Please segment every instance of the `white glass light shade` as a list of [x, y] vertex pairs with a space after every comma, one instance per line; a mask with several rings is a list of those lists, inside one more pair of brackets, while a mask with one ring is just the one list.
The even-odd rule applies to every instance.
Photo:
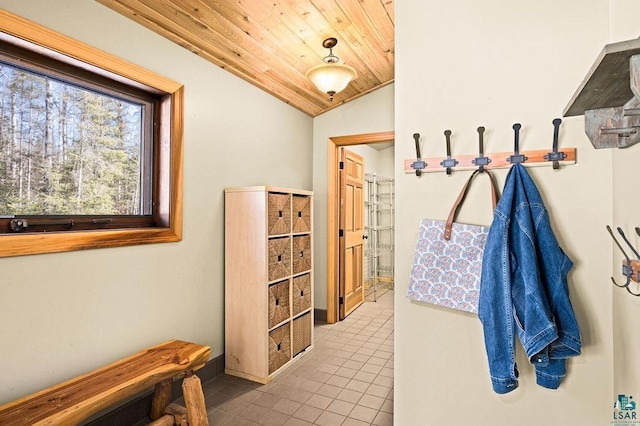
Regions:
[[345, 89], [349, 82], [356, 77], [356, 71], [350, 66], [334, 63], [325, 63], [307, 70], [306, 77], [313, 82], [318, 89], [325, 93], [327, 93], [331, 96]]

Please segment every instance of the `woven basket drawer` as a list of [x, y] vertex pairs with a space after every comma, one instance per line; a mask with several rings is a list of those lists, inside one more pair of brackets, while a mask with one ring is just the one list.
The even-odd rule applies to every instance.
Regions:
[[303, 351], [303, 350], [311, 345], [311, 336], [312, 330], [311, 317], [311, 313], [307, 313], [293, 320], [293, 336], [292, 347], [294, 356]]
[[290, 195], [286, 194], [268, 193], [268, 235], [277, 235], [290, 233], [291, 229], [291, 199]]
[[291, 358], [290, 331], [290, 323], [287, 323], [270, 332], [269, 333], [269, 374], [271, 374], [288, 362]]
[[269, 286], [269, 328], [272, 328], [290, 317], [289, 290], [289, 279]]
[[309, 235], [293, 236], [293, 274], [310, 270], [312, 262], [311, 255], [311, 238]]
[[291, 237], [285, 237], [283, 238], [276, 238], [268, 240], [268, 269], [269, 281], [273, 281], [287, 276], [291, 274]]
[[292, 228], [294, 233], [305, 232], [311, 232], [311, 198], [307, 196], [294, 196], [292, 197], [293, 211], [293, 224]]
[[305, 274], [293, 278], [293, 289], [292, 296], [293, 314], [294, 316], [310, 308], [311, 306], [311, 278], [310, 274]]

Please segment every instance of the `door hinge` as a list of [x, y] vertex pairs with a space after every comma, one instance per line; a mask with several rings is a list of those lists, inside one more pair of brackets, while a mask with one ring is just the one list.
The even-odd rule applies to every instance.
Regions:
[[339, 237], [343, 237], [344, 235], [344, 230], [340, 229], [339, 232]]
[[342, 170], [344, 169], [344, 163], [345, 162], [341, 161], [339, 163], [339, 169]]
[[343, 297], [339, 297], [339, 304], [342, 305], [344, 304], [344, 299]]

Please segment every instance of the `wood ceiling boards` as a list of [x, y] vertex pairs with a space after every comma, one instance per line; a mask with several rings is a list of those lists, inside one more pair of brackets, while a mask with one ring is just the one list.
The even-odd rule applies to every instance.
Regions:
[[[122, 0], [95, 0], [100, 3], [260, 88], [313, 117], [392, 82], [394, 78], [394, 0]], [[321, 63], [328, 50], [322, 47], [323, 39], [336, 36], [339, 43], [333, 50], [342, 62], [355, 68], [358, 74], [345, 90], [337, 94], [332, 102], [304, 76], [308, 69]]]

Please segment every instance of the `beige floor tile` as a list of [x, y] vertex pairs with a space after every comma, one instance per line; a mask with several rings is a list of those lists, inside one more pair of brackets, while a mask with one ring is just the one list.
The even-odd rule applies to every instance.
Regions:
[[310, 406], [324, 410], [328, 407], [333, 400], [333, 399], [322, 395], [316, 394], [314, 394], [307, 400], [305, 404]]
[[375, 418], [378, 412], [378, 411], [370, 408], [359, 405], [356, 405], [349, 415], [349, 417], [359, 420], [371, 423]]
[[342, 425], [346, 417], [342, 415], [336, 413], [325, 411], [320, 416], [316, 421], [315, 424], [321, 426], [337, 426]]
[[343, 423], [342, 426], [370, 426], [370, 423], [355, 419], [351, 418], [347, 418]]
[[371, 384], [364, 393], [368, 394], [383, 398], [387, 398], [390, 392], [391, 392], [391, 388], [388, 387], [375, 384]]
[[364, 393], [369, 387], [371, 385], [369, 382], [359, 381], [361, 380], [352, 379], [345, 387], [345, 389], [356, 390], [354, 391], [362, 392]]
[[392, 426], [393, 424], [393, 417], [391, 414], [383, 412], [379, 412], [373, 422], [373, 425], [380, 426]]
[[285, 424], [289, 418], [289, 416], [279, 412], [273, 411], [270, 411], [257, 422], [264, 426], [281, 426]]
[[328, 384], [323, 384], [320, 388], [316, 393], [333, 399], [334, 398], [342, 391], [342, 387], [340, 387]]
[[353, 379], [371, 383], [374, 381], [377, 376], [377, 375], [373, 373], [369, 373], [361, 370], [362, 371], [358, 371], [354, 377], [353, 375]]
[[350, 415], [349, 414], [355, 406], [356, 404], [336, 399], [327, 407], [326, 411], [332, 412], [346, 416]]
[[387, 413], [392, 414], [393, 412], [393, 400], [387, 398], [381, 408], [381, 411]]
[[334, 375], [324, 384], [327, 384], [343, 388], [349, 383], [351, 379], [350, 378], [341, 376]]
[[282, 426], [313, 426], [313, 424], [309, 422], [299, 419], [295, 418], [291, 417], [293, 418], [289, 418], [289, 420]]
[[313, 393], [315, 393], [322, 385], [322, 383], [308, 379], [300, 383], [300, 385], [296, 388], [297, 390], [306, 391]]
[[345, 389], [335, 398], [337, 399], [353, 403], [357, 403], [362, 396], [364, 392], [359, 392], [347, 389]]
[[323, 410], [314, 407], [303, 405], [294, 413], [293, 417], [307, 421], [312, 422], [312, 423], [322, 414]]
[[290, 416], [294, 414], [302, 405], [301, 403], [285, 398], [284, 398], [274, 406], [273, 410]]
[[383, 398], [368, 394], [364, 394], [358, 402], [358, 405], [360, 405], [377, 410], [380, 410], [382, 406], [385, 401], [385, 398]]

